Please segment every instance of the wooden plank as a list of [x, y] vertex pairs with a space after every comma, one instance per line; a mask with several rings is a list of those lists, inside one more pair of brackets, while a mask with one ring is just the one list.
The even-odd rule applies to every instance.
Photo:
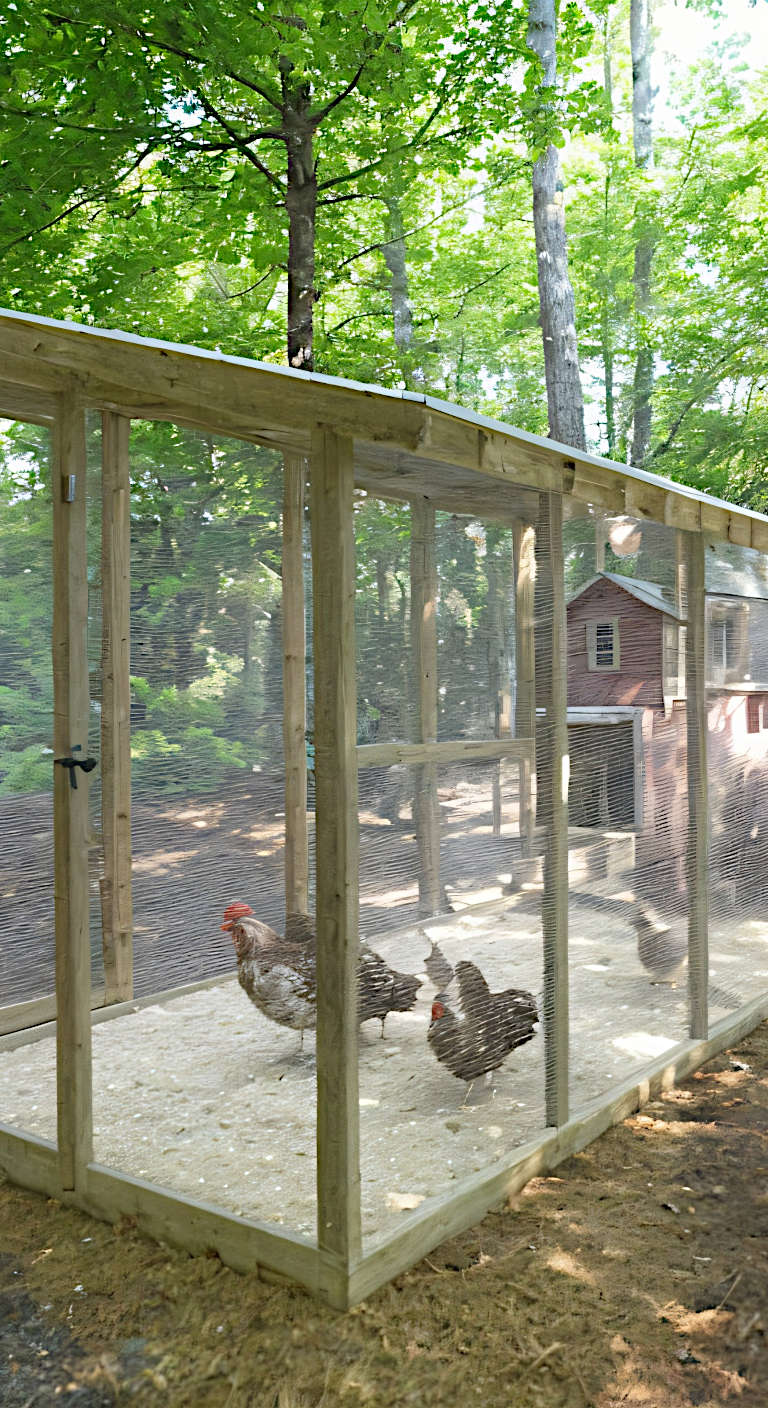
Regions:
[[353, 448], [350, 440], [321, 428], [313, 434], [310, 485], [312, 543], [316, 826], [317, 832], [317, 1078], [318, 1241], [323, 1257], [323, 1276], [334, 1277], [360, 1254], [359, 1100], [358, 1087], [358, 853], [354, 599], [355, 595], [355, 550], [353, 512]]
[[[157, 1005], [187, 994], [236, 980], [237, 973], [224, 973], [216, 976], [181, 985], [171, 989], [150, 994], [124, 1002], [104, 1006], [104, 989], [93, 989], [92, 994], [92, 1005], [91, 1022], [92, 1027], [153, 1005]], [[16, 1049], [20, 1046], [55, 1037], [55, 999], [42, 999], [46, 1006], [36, 1016], [41, 1025], [25, 1026], [0, 1037], [0, 1052]], [[48, 1012], [53, 1019], [48, 1021]]]
[[55, 416], [56, 404], [55, 397], [42, 391], [8, 382], [0, 381], [0, 417], [31, 423], [46, 425], [51, 424]]
[[[13, 1004], [0, 1008], [0, 1037], [27, 1030], [43, 1023], [54, 1022], [56, 1014], [56, 998], [54, 994]], [[105, 989], [102, 987], [91, 990], [91, 1009], [101, 1007], [105, 1000]]]
[[[333, 382], [224, 360], [196, 349], [157, 346], [125, 337], [111, 337], [101, 332], [28, 323], [0, 314], [0, 349], [17, 357], [26, 357], [37, 370], [37, 378], [76, 371], [81, 398], [102, 397], [108, 383], [115, 396], [114, 409], [123, 410], [134, 402], [160, 406], [193, 408], [214, 429], [220, 413], [242, 418], [243, 423], [292, 433], [296, 429], [310, 430], [320, 420], [342, 432], [417, 449], [424, 438], [426, 415], [424, 404], [383, 394], [371, 395], [369, 388], [337, 384]], [[1, 375], [13, 380], [2, 362]]]
[[62, 1194], [57, 1146], [52, 1142], [33, 1135], [24, 1133], [0, 1122], [0, 1173], [12, 1183], [50, 1197], [60, 1198]]
[[282, 561], [283, 734], [285, 777], [285, 837], [284, 868], [286, 913], [307, 913], [309, 905], [309, 856], [307, 823], [306, 684], [305, 674], [306, 642], [303, 563], [304, 486], [306, 466], [304, 457], [285, 454], [283, 460]]
[[[437, 606], [437, 573], [435, 543], [435, 508], [426, 499], [414, 499], [411, 506], [410, 576], [411, 592], [411, 626], [413, 658], [418, 710], [418, 739], [421, 744], [435, 744], [437, 739], [438, 715]], [[425, 917], [438, 913], [443, 907], [440, 874], [440, 820], [435, 763], [429, 762], [417, 767], [414, 776], [414, 819], [418, 851], [419, 915]]]
[[688, 982], [690, 1032], [691, 1038], [706, 1038], [708, 1030], [708, 832], [707, 742], [708, 722], [706, 694], [706, 637], [705, 544], [700, 534], [687, 534], [686, 553], [687, 601], [686, 664], [686, 715], [688, 804], [687, 859], [689, 936]]
[[[70, 770], [54, 763], [54, 886], [56, 946], [58, 1143], [62, 1187], [77, 1188], [92, 1154], [91, 1088], [91, 1029], [90, 1025], [91, 967], [89, 929], [88, 852], [88, 778], [80, 769], [76, 788], [71, 785]], [[72, 400], [61, 397], [53, 436], [53, 629], [54, 757], [87, 756], [89, 709], [87, 642], [86, 452], [84, 411]]]
[[768, 994], [763, 994], [744, 1008], [716, 1025], [708, 1041], [684, 1042], [627, 1080], [606, 1099], [598, 1099], [580, 1108], [557, 1133], [544, 1132], [516, 1150], [505, 1167], [485, 1170], [453, 1184], [449, 1191], [425, 1202], [396, 1233], [384, 1234], [368, 1243], [366, 1254], [351, 1274], [348, 1301], [352, 1306], [419, 1261], [443, 1241], [476, 1224], [492, 1208], [520, 1191], [531, 1178], [548, 1172], [646, 1104], [660, 1092], [669, 1089], [754, 1029], [768, 1014]]
[[486, 740], [453, 740], [436, 743], [410, 744], [404, 743], [361, 745], [356, 749], [359, 769], [398, 764], [414, 765], [428, 763], [442, 765], [462, 761], [481, 761], [503, 759], [518, 761], [525, 759], [531, 761], [534, 747], [533, 738], [501, 738]]
[[545, 1043], [545, 1087], [547, 1124], [559, 1126], [568, 1120], [568, 1049], [569, 1027], [568, 996], [568, 799], [567, 670], [567, 644], [561, 495], [541, 495], [536, 537], [536, 692], [546, 714], [538, 723], [536, 740], [537, 788], [546, 835], [542, 905], [543, 943], [543, 1023]]
[[[535, 740], [536, 724], [534, 615], [535, 553], [535, 531], [532, 524], [526, 520], [516, 519], [513, 526], [513, 552], [515, 587], [515, 668], [516, 684], [515, 707], [515, 734], [518, 740]], [[534, 849], [535, 813], [532, 795], [533, 770], [535, 766], [535, 744], [532, 757], [521, 757], [519, 775], [519, 805], [522, 852], [525, 857], [532, 856]]]
[[130, 474], [129, 451], [130, 420], [111, 412], [102, 414], [102, 695], [101, 728], [102, 825], [104, 871], [101, 886], [102, 945], [107, 1003], [129, 1000], [133, 993], [133, 923], [131, 871], [130, 618]]

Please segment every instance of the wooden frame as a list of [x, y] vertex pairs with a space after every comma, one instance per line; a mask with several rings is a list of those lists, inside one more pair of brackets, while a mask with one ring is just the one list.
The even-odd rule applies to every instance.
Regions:
[[[107, 1000], [129, 990], [130, 908], [127, 833], [127, 435], [131, 415], [169, 420], [279, 448], [287, 457], [285, 601], [294, 592], [284, 639], [287, 671], [304, 669], [298, 590], [301, 564], [300, 458], [311, 453], [316, 738], [318, 995], [318, 1230], [317, 1243], [169, 1192], [93, 1163], [91, 1141], [90, 1026], [174, 994], [156, 995], [92, 1012], [89, 931], [87, 782], [55, 765], [54, 797], [57, 996], [0, 1012], [0, 1022], [54, 1022], [0, 1036], [0, 1051], [57, 1034], [57, 1144], [0, 1126], [0, 1168], [16, 1181], [112, 1221], [129, 1213], [150, 1233], [196, 1251], [214, 1247], [232, 1267], [292, 1278], [341, 1309], [365, 1296], [539, 1172], [543, 1172], [768, 1016], [767, 992], [707, 1031], [707, 840], [704, 543], [709, 534], [768, 553], [768, 518], [416, 394], [386, 391], [0, 311], [0, 411], [54, 427], [54, 666], [56, 759], [86, 754], [89, 710], [86, 654], [85, 407], [103, 411], [105, 618], [103, 656], [107, 720], [102, 739], [105, 797]], [[521, 837], [529, 854], [534, 850], [533, 769], [544, 836], [544, 994], [546, 1131], [423, 1205], [396, 1233], [361, 1244], [357, 1043], [357, 769], [403, 762], [422, 770], [424, 899], [439, 909], [440, 884], [433, 801], [435, 769], [447, 762], [506, 760], [521, 767]], [[687, 686], [690, 1039], [575, 1114], [568, 1109], [567, 896], [568, 892], [567, 743], [563, 513], [586, 504], [654, 519], [678, 529], [678, 575], [688, 603]], [[514, 737], [437, 743], [434, 524], [435, 509], [483, 515], [513, 528], [517, 679]], [[354, 588], [353, 486], [412, 504], [414, 642], [420, 723], [412, 743], [356, 747], [353, 608]], [[301, 763], [297, 763], [290, 806], [294, 852], [288, 891], [301, 904], [305, 893], [300, 847]], [[303, 682], [287, 692], [287, 749], [298, 760]]]
[[354, 607], [355, 585], [355, 552], [353, 510], [353, 450], [351, 440], [323, 428], [313, 434], [310, 491], [313, 561], [313, 596], [315, 711], [315, 777], [317, 844], [317, 1149], [318, 1239], [322, 1268], [321, 1285], [332, 1302], [339, 1277], [360, 1254], [361, 1234], [359, 1149], [358, 1038], [358, 848]]
[[688, 975], [690, 1034], [693, 1039], [706, 1037], [708, 1029], [708, 860], [709, 828], [707, 774], [706, 616], [704, 541], [700, 535], [688, 534], [686, 548], [687, 610], [686, 661], [686, 712], [688, 808], [687, 859], [689, 946]]
[[561, 1126], [567, 1122], [569, 1105], [568, 912], [568, 784], [566, 603], [562, 530], [562, 496], [542, 493], [536, 531], [536, 586], [537, 604], [536, 689], [545, 714], [537, 726], [536, 747], [539, 764], [537, 787], [546, 834], [542, 904], [543, 952], [543, 1020], [545, 1043], [545, 1097], [547, 1125]]
[[[544, 1130], [493, 1168], [465, 1178], [418, 1208], [399, 1231], [376, 1238], [345, 1266], [332, 1265], [311, 1242], [296, 1235], [177, 1194], [93, 1163], [87, 1167], [84, 1179], [76, 1192], [63, 1187], [56, 1147], [51, 1142], [0, 1124], [0, 1170], [9, 1180], [112, 1223], [131, 1215], [144, 1233], [196, 1253], [215, 1251], [225, 1264], [268, 1280], [288, 1278], [342, 1310], [356, 1304], [429, 1253], [435, 1246], [478, 1222], [487, 1211], [517, 1193], [531, 1178], [546, 1173], [631, 1114], [663, 1090], [668, 1089], [749, 1033], [768, 1016], [768, 994], [763, 994], [715, 1025], [706, 1040], [686, 1040], [622, 1082], [619, 1088], [581, 1107], [557, 1132]], [[106, 1020], [115, 1012], [107, 1008]]]
[[130, 477], [129, 450], [130, 420], [112, 412], [102, 413], [102, 682], [101, 747], [103, 874], [101, 885], [102, 933], [106, 1003], [124, 1001], [133, 995], [133, 925], [131, 863], [130, 622]]
[[80, 1189], [92, 1152], [91, 1028], [90, 1023], [91, 980], [88, 874], [88, 789], [84, 779], [75, 787], [76, 769], [62, 765], [61, 759], [87, 758], [89, 710], [87, 651], [88, 588], [87, 584], [85, 411], [73, 397], [60, 398], [54, 425], [52, 478], [54, 539], [53, 562], [54, 806], [54, 887], [56, 946], [58, 1146], [61, 1183], [64, 1189]]

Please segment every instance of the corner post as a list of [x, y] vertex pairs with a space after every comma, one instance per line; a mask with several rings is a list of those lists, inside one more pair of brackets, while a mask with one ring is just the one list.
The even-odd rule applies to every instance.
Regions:
[[[54, 763], [54, 886], [56, 942], [57, 1048], [57, 1123], [60, 1178], [64, 1190], [81, 1189], [92, 1154], [91, 979], [88, 870], [88, 782], [84, 772]], [[60, 397], [53, 435], [53, 608], [54, 758], [87, 757], [89, 710], [87, 647], [86, 440], [84, 411], [70, 397]], [[77, 788], [71, 786], [70, 775], [77, 776]]]
[[129, 452], [130, 419], [112, 412], [102, 414], [102, 685], [101, 742], [102, 818], [104, 857], [104, 876], [101, 888], [102, 942], [106, 1004], [133, 998], [133, 930], [131, 870], [130, 637], [130, 475]]
[[353, 441], [323, 427], [312, 433], [310, 483], [313, 582], [315, 753], [317, 840], [317, 1136], [318, 1235], [322, 1277], [330, 1294], [361, 1254], [358, 1062], [358, 849], [354, 600], [355, 596], [355, 552], [353, 506]]
[[689, 945], [688, 983], [690, 1035], [693, 1040], [708, 1037], [708, 832], [706, 650], [705, 548], [702, 534], [695, 532], [686, 532], [685, 563], [687, 580], [686, 707], [688, 811], [687, 853]]
[[545, 1096], [547, 1125], [559, 1126], [567, 1122], [569, 1101], [568, 860], [567, 637], [562, 529], [563, 519], [562, 494], [551, 492], [540, 494], [536, 541], [536, 686], [545, 715], [537, 730], [537, 785], [546, 832], [542, 913], [544, 951], [543, 996], [543, 1021], [545, 1048]]

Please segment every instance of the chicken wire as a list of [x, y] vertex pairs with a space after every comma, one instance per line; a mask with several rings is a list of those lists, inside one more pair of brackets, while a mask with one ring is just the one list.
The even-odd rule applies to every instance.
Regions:
[[53, 683], [51, 653], [52, 609], [52, 507], [50, 497], [50, 436], [34, 427], [8, 426], [0, 462], [0, 574], [3, 583], [0, 598], [0, 825], [3, 839], [0, 857], [0, 1005], [4, 1006], [50, 995], [55, 986], [52, 795]]
[[606, 1091], [688, 1036], [689, 1018], [686, 960], [688, 935], [685, 623], [680, 547], [675, 531], [652, 521], [604, 520], [595, 510], [590, 517], [566, 524], [569, 787], [569, 948], [571, 1105], [575, 1109]]
[[723, 543], [709, 546], [706, 557], [707, 609], [707, 747], [710, 829], [709, 872], [710, 932], [710, 1023], [749, 1000], [768, 984], [768, 925], [765, 921], [765, 905], [768, 888], [768, 562], [762, 554]]
[[[94, 1024], [94, 1144], [98, 1161], [177, 1191], [315, 1235], [315, 1036], [268, 1019], [236, 984], [232, 935], [221, 930], [224, 907], [238, 899], [283, 935], [285, 822], [282, 744], [281, 462], [272, 452], [166, 425], [135, 421], [132, 428], [131, 664], [133, 904], [136, 997], [219, 976], [222, 982]], [[520, 761], [363, 764], [359, 773], [361, 1010], [386, 1019], [362, 1022], [359, 1051], [363, 1229], [371, 1237], [453, 1182], [505, 1158], [545, 1126], [545, 1031], [555, 1020], [551, 979], [545, 1006], [545, 876], [551, 768], [546, 706], [553, 600], [546, 532], [539, 532], [535, 556], [536, 774], [529, 793]], [[572, 1111], [687, 1037], [687, 704], [685, 576], [677, 534], [662, 525], [604, 518], [594, 508], [565, 522], [569, 784], [569, 1084]], [[768, 977], [763, 905], [768, 704], [766, 569], [762, 557], [720, 545], [707, 550], [707, 654], [711, 1022], [742, 1005]], [[0, 656], [4, 690], [22, 688], [36, 720], [48, 719], [43, 739], [23, 731], [4, 691], [1, 775], [6, 837], [0, 953], [3, 1004], [53, 991], [51, 793], [41, 785], [50, 739], [50, 503], [19, 485], [18, 467], [5, 460], [3, 573], [20, 599], [33, 561], [36, 590], [26, 617], [12, 607], [3, 617]], [[436, 663], [430, 680], [435, 738], [443, 742], [513, 737], [524, 699], [517, 678], [516, 555], [510, 526], [437, 510], [432, 539]], [[424, 686], [413, 617], [414, 512], [358, 492], [356, 625], [358, 745], [412, 744], [425, 735]], [[485, 1079], [469, 1078], [429, 1034], [435, 999], [457, 1004], [457, 967], [474, 964], [494, 992], [531, 994], [541, 1020], [534, 1036], [506, 1050]], [[55, 1138], [55, 1059], [52, 1041], [0, 1057], [3, 1116], [34, 1132]], [[101, 707], [99, 427], [89, 430], [88, 525], [90, 752], [97, 757]], [[103, 983], [100, 911], [102, 858], [99, 773], [92, 774], [89, 866], [93, 992]], [[313, 688], [309, 533], [305, 533], [309, 788], [310, 912], [314, 905]], [[425, 835], [431, 815], [439, 838], [433, 873], [426, 875]], [[46, 446], [36, 431], [27, 451], [45, 485]], [[29, 944], [30, 893], [38, 922]]]

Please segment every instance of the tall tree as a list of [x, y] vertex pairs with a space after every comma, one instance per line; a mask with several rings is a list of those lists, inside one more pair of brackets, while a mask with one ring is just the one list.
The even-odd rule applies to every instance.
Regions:
[[[573, 289], [569, 276], [562, 174], [558, 149], [551, 139], [535, 161], [533, 169], [533, 207], [541, 323], [549, 416], [550, 437], [579, 448], [585, 448], [583, 399], [580, 375]], [[529, 0], [528, 42], [540, 62], [540, 89], [550, 105], [554, 103], [557, 80], [555, 0]]]
[[[637, 348], [633, 388], [633, 431], [631, 457], [633, 464], [640, 466], [645, 462], [650, 447], [654, 372], [654, 354], [649, 332], [652, 293], [651, 278], [654, 249], [654, 238], [647, 199], [640, 197], [636, 211], [636, 236], [634, 258], [634, 287]], [[652, 31], [651, 22], [651, 0], [630, 0], [630, 31], [632, 70], [632, 103], [634, 160], [639, 172], [649, 171], [653, 159], [653, 92], [651, 80]]]

